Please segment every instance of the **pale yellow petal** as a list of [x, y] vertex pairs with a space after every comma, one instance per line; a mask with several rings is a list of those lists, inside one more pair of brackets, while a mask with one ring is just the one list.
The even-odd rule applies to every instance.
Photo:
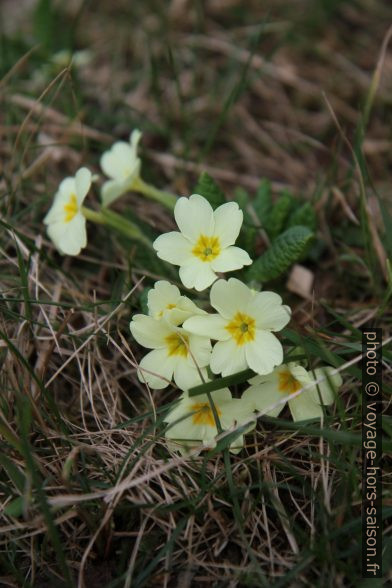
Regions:
[[240, 269], [243, 267], [252, 263], [252, 261], [247, 252], [240, 248], [235, 246], [231, 246], [222, 250], [218, 257], [211, 261], [211, 267], [214, 271], [221, 272], [226, 272]]
[[230, 278], [228, 281], [224, 280], [219, 280], [212, 286], [210, 294], [211, 304], [225, 319], [230, 319], [239, 311], [243, 310], [247, 307], [253, 296], [252, 291], [241, 281], [235, 278]]
[[92, 180], [92, 175], [90, 171], [85, 167], [81, 167], [77, 172], [75, 176], [75, 183], [77, 202], [80, 207], [82, 204], [90, 188]]
[[282, 299], [278, 294], [268, 291], [264, 291], [262, 292], [256, 293], [250, 301], [247, 310], [248, 314], [254, 317], [256, 321], [257, 328], [264, 330], [279, 331], [290, 321], [291, 315], [290, 307], [282, 305]]
[[238, 346], [233, 339], [228, 339], [230, 340], [217, 342], [212, 351], [210, 367], [213, 373], [218, 374], [222, 373], [222, 376], [230, 375], [244, 370], [248, 367], [245, 356], [245, 349], [246, 345], [242, 346]]
[[312, 399], [312, 396], [305, 391], [288, 402], [292, 416], [294, 421], [299, 421], [311, 419], [317, 419], [322, 417], [323, 413], [322, 407]]
[[[239, 234], [243, 219], [243, 213], [239, 208], [238, 204], [234, 202], [228, 202], [218, 207], [214, 212], [215, 227], [214, 231], [214, 235], [219, 237], [220, 241], [221, 247], [225, 248], [234, 244]], [[220, 271], [229, 271], [227, 270], [217, 270]]]
[[153, 246], [156, 251], [159, 258], [175, 265], [181, 265], [192, 259], [191, 248], [192, 247], [189, 241], [180, 233], [176, 231], [171, 232], [160, 235], [154, 242]]
[[111, 204], [117, 199], [130, 190], [131, 183], [128, 177], [126, 180], [109, 180], [104, 183], [101, 189], [101, 198], [103, 206], [107, 207]]
[[[197, 386], [203, 383], [203, 379], [201, 377], [198, 369], [189, 361], [183, 358], [179, 358], [174, 368], [174, 380], [177, 386], [182, 390], [186, 391], [193, 387]], [[207, 376], [205, 370], [201, 370], [203, 377]]]
[[140, 361], [139, 365], [138, 374], [139, 380], [146, 383], [153, 389], [162, 389], [168, 386], [173, 376], [173, 373], [176, 362], [175, 358], [171, 357], [168, 357], [166, 349], [153, 349]]
[[227, 321], [217, 314], [209, 314], [207, 315], [191, 317], [184, 322], [183, 327], [185, 329], [192, 333], [213, 339], [222, 340], [227, 340], [231, 336], [225, 328]]
[[209, 287], [216, 279], [216, 275], [211, 268], [209, 262], [204, 262], [194, 257], [185, 262], [180, 268], [179, 275], [182, 282], [186, 288], [194, 288], [198, 291], [202, 291]]
[[123, 141], [115, 143], [110, 150], [105, 152], [102, 156], [100, 162], [103, 172], [110, 178], [121, 181], [128, 177], [133, 173], [135, 164], [136, 163], [134, 151], [132, 149], [130, 144]]
[[209, 364], [210, 360], [211, 352], [211, 343], [208, 337], [193, 335], [189, 337], [189, 346], [191, 357], [190, 362], [191, 360], [192, 365], [196, 365], [200, 368], [201, 367], [205, 367]]
[[281, 364], [283, 360], [283, 349], [279, 340], [270, 332], [256, 329], [255, 340], [243, 346], [245, 347], [246, 360], [249, 367], [258, 374], [269, 374], [274, 368], [274, 367]]
[[52, 223], [48, 225], [47, 232], [60, 253], [68, 255], [78, 255], [83, 248], [87, 246], [86, 220], [83, 215], [77, 213], [69, 223], [59, 222]]
[[153, 349], [162, 347], [166, 347], [165, 338], [171, 334], [173, 330], [168, 324], [163, 321], [159, 321], [145, 315], [139, 314], [133, 316], [130, 326], [131, 333], [137, 342], [141, 345], [147, 348]]
[[153, 288], [148, 291], [148, 302], [149, 314], [153, 317], [158, 319], [162, 317], [162, 313], [173, 305], [176, 306], [181, 296], [179, 289], [175, 286], [164, 280], [160, 280], [155, 283]]
[[309, 392], [314, 401], [319, 404], [321, 403], [327, 405], [331, 404], [334, 402], [337, 391], [342, 384], [342, 378], [340, 374], [332, 374], [335, 368], [328, 366], [322, 366], [314, 370], [314, 376], [311, 371], [309, 374], [312, 380], [324, 378], [326, 379], [322, 381], [309, 390]]
[[277, 404], [286, 396], [279, 391], [277, 378], [275, 373], [274, 377], [271, 377], [263, 383], [251, 386], [245, 390], [242, 396], [242, 400], [249, 410], [257, 411], [274, 417], [278, 416], [285, 406], [285, 403]]
[[197, 241], [200, 235], [204, 235], [209, 236], [213, 234], [214, 230], [214, 217], [212, 207], [205, 198], [199, 195], [195, 194], [187, 198], [183, 197], [178, 200], [175, 207], [174, 212], [175, 219], [182, 234], [193, 243]]
[[76, 194], [76, 187], [75, 178], [73, 177], [65, 177], [61, 182], [57, 191], [61, 194], [68, 200], [69, 196], [72, 194]]

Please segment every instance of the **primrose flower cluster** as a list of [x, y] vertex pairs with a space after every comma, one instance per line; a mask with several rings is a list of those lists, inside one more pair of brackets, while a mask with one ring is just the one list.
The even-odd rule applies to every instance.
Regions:
[[175, 196], [166, 192], [159, 190], [143, 181], [141, 177], [141, 161], [138, 155], [138, 146], [142, 135], [139, 130], [134, 130], [130, 136], [129, 142], [121, 141], [115, 143], [108, 151], [104, 152], [100, 160], [100, 167], [108, 179], [103, 182], [100, 192], [100, 210], [96, 211], [86, 207], [84, 203], [93, 183], [99, 178], [84, 166], [78, 170], [74, 177], [67, 177], [60, 184], [55, 196], [51, 207], [44, 219], [44, 223], [47, 227], [47, 233], [59, 252], [64, 255], [79, 255], [81, 251], [87, 244], [86, 220], [101, 224], [105, 224], [130, 237], [146, 244], [146, 238], [137, 226], [114, 212], [108, 211], [108, 207], [129, 191], [135, 191], [161, 203], [172, 209], [176, 200]]
[[[180, 280], [186, 288], [200, 292], [210, 287], [209, 304], [214, 312], [208, 312], [186, 296], [175, 286], [166, 281], [158, 281], [148, 293], [148, 315], [136, 314], [129, 325], [132, 335], [139, 344], [150, 350], [139, 363], [138, 378], [153, 389], [163, 389], [173, 381], [182, 393], [175, 408], [166, 416], [167, 428], [166, 435], [171, 445], [183, 453], [191, 447], [206, 444], [213, 445], [218, 432], [243, 425], [242, 432], [248, 432], [255, 424], [255, 410], [277, 417], [287, 399], [294, 420], [318, 418], [323, 414], [321, 405], [333, 403], [335, 389], [341, 384], [340, 376], [331, 374], [332, 367], [321, 368], [313, 374], [294, 362], [283, 364], [283, 347], [277, 335], [290, 321], [291, 311], [278, 294], [270, 291], [257, 292], [236, 278], [223, 279], [220, 274], [227, 271], [238, 270], [253, 263], [246, 251], [234, 245], [241, 229], [243, 214], [236, 203], [228, 202], [214, 210], [205, 198], [196, 193], [188, 198], [181, 197], [175, 205], [174, 214], [179, 231], [169, 232], [158, 237], [153, 244], [159, 258], [178, 266]], [[254, 374], [241, 398], [234, 398], [226, 386], [207, 394], [190, 395], [190, 389], [210, 381], [214, 375], [224, 377], [239, 373], [250, 369]], [[243, 445], [243, 435], [239, 435], [231, 445], [231, 451], [239, 451]], [[321, 373], [323, 384], [318, 385]]]
[[[148, 293], [148, 314], [135, 314], [129, 326], [135, 340], [148, 351], [138, 365], [138, 379], [153, 389], [163, 389], [173, 382], [181, 391], [178, 402], [165, 418], [167, 424], [166, 435], [171, 446], [184, 453], [191, 447], [213, 446], [219, 433], [236, 428], [241, 430], [231, 443], [230, 450], [237, 453], [243, 445], [243, 435], [254, 427], [256, 411], [276, 418], [287, 401], [293, 419], [297, 421], [323, 417], [322, 405], [331, 404], [342, 381], [337, 372], [327, 365], [308, 372], [300, 363], [289, 360], [285, 363], [283, 348], [278, 333], [289, 323], [291, 311], [278, 294], [270, 291], [256, 291], [235, 277], [225, 279], [222, 274], [244, 268], [253, 263], [247, 252], [235, 245], [243, 222], [243, 213], [236, 202], [228, 202], [213, 210], [209, 202], [199, 194], [179, 198], [144, 182], [141, 176], [141, 161], [138, 155], [138, 147], [141, 137], [140, 131], [134, 129], [128, 142], [118, 141], [101, 156], [100, 166], [107, 178], [101, 186], [99, 209], [94, 211], [83, 204], [96, 178], [85, 166], [78, 170], [74, 177], [67, 177], [60, 184], [52, 205], [44, 220], [48, 235], [60, 253], [66, 255], [78, 255], [87, 244], [86, 220], [103, 224], [153, 249], [159, 258], [178, 267], [180, 281], [188, 290], [195, 289], [199, 304], [182, 294], [178, 287], [164, 280], [158, 281]], [[137, 225], [110, 209], [115, 200], [132, 190], [158, 202], [172, 211], [179, 230], [160, 235], [153, 244]], [[234, 397], [228, 387], [234, 374], [248, 384], [240, 398]], [[213, 381], [211, 393], [202, 385]], [[210, 288], [208, 299], [201, 293]], [[219, 381], [226, 378], [219, 389]], [[191, 390], [201, 385], [201, 390]]]

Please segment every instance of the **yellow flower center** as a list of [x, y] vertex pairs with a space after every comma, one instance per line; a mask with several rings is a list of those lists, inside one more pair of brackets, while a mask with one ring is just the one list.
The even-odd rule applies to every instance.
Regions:
[[[196, 403], [191, 406], [191, 411], [196, 411], [192, 418], [193, 424], [198, 425], [207, 425], [213, 427], [215, 426], [215, 422], [214, 415], [209, 403]], [[215, 404], [215, 408], [218, 416], [220, 416], [221, 412]]]
[[209, 237], [201, 234], [196, 244], [192, 250], [193, 254], [204, 262], [209, 262], [213, 260], [220, 254], [221, 250], [220, 242], [219, 237]]
[[68, 203], [64, 205], [65, 217], [65, 223], [67, 223], [71, 221], [77, 213], [78, 211], [77, 199], [75, 194], [71, 194]]
[[126, 178], [132, 174], [133, 168], [129, 166], [127, 167], [123, 167], [122, 171], [124, 179]]
[[158, 317], [161, 318], [162, 318], [165, 309], [169, 310], [175, 308], [176, 308], [176, 304], [169, 303], [171, 304], [167, 304], [164, 310], [162, 310], [158, 313]]
[[241, 312], [237, 312], [233, 319], [224, 327], [230, 334], [235, 341], [238, 346], [241, 346], [254, 340], [255, 338], [255, 319], [246, 314]]
[[293, 376], [289, 370], [284, 370], [286, 371], [281, 371], [278, 375], [278, 381], [279, 379], [278, 387], [279, 391], [284, 394], [288, 394], [290, 395], [298, 391], [302, 386], [300, 382]]
[[189, 340], [187, 336], [179, 333], [173, 333], [164, 338], [167, 346], [168, 351], [168, 355], [170, 356], [179, 355], [177, 356], [187, 357], [188, 353], [189, 344]]

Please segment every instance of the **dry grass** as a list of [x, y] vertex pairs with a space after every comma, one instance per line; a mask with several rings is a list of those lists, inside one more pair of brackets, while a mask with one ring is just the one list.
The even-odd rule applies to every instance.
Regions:
[[[56, 41], [40, 37], [30, 18], [13, 16], [3, 37], [0, 131], [1, 174], [0, 295], [0, 446], [3, 453], [0, 493], [2, 513], [0, 528], [0, 583], [5, 586], [137, 587], [142, 586], [359, 586], [360, 530], [360, 403], [357, 365], [345, 369], [345, 383], [337, 405], [320, 428], [293, 427], [287, 419], [276, 423], [262, 417], [256, 431], [246, 437], [246, 449], [234, 458], [223, 451], [186, 461], [168, 450], [164, 441], [163, 416], [176, 391], [149, 391], [134, 374], [142, 352], [130, 338], [128, 326], [132, 313], [140, 309], [140, 293], [166, 270], [141, 255], [137, 248], [100, 228], [90, 230], [88, 248], [77, 258], [60, 258], [44, 233], [42, 220], [58, 182], [85, 163], [98, 170], [99, 154], [113, 141], [127, 136], [134, 126], [144, 129], [143, 166], [145, 178], [178, 194], [191, 194], [199, 171], [206, 170], [224, 187], [228, 199], [234, 198], [237, 185], [254, 193], [262, 178], [270, 178], [275, 194], [285, 188], [313, 202], [318, 215], [321, 254], [306, 262], [316, 278], [310, 300], [287, 293], [283, 279], [273, 285], [294, 309], [291, 327], [302, 338], [311, 360], [331, 358], [339, 366], [360, 352], [359, 327], [371, 321], [384, 328], [384, 340], [391, 336], [391, 316], [385, 279], [387, 254], [378, 197], [389, 207], [391, 156], [390, 107], [392, 52], [386, 47], [376, 96], [362, 134], [360, 120], [392, 14], [388, 1], [324, 2], [265, 2], [232, 0], [149, 2], [73, 2], [68, 3], [62, 27], [75, 36], [72, 47], [91, 49], [91, 62], [80, 68], [41, 69], [58, 47]], [[133, 194], [117, 210], [137, 217], [156, 234], [174, 226], [170, 214]], [[370, 258], [366, 257], [360, 202], [360, 183], [365, 177]], [[391, 387], [391, 354], [385, 350], [386, 411]], [[367, 178], [362, 160], [358, 170], [345, 137], [366, 160]], [[391, 501], [387, 478], [384, 499], [390, 514]], [[11, 2], [5, 2], [2, 13], [11, 15]], [[392, 544], [386, 541], [388, 564]]]

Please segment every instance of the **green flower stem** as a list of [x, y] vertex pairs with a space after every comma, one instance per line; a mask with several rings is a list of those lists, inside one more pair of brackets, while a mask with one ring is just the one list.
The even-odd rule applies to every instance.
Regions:
[[160, 203], [169, 209], [173, 210], [177, 201], [177, 197], [174, 195], [168, 192], [160, 190], [151, 185], [146, 183], [142, 178], [138, 177], [133, 180], [132, 186], [132, 190], [136, 191], [141, 193], [147, 197]]
[[196, 395], [205, 394], [227, 387], [241, 383], [246, 381], [255, 375], [254, 371], [248, 369], [235, 374], [214, 380], [194, 387], [189, 389], [189, 397], [198, 396]]
[[145, 236], [137, 225], [118, 214], [106, 208], [102, 208], [100, 212], [94, 211], [86, 207], [82, 207], [82, 212], [86, 219], [99, 224], [103, 224], [112, 228], [129, 238], [140, 242], [152, 249], [152, 242]]
[[105, 221], [100, 212], [97, 212], [93, 210], [83, 206], [82, 205], [81, 210], [82, 214], [84, 215], [86, 219], [96, 223], [99, 224], [105, 224]]

